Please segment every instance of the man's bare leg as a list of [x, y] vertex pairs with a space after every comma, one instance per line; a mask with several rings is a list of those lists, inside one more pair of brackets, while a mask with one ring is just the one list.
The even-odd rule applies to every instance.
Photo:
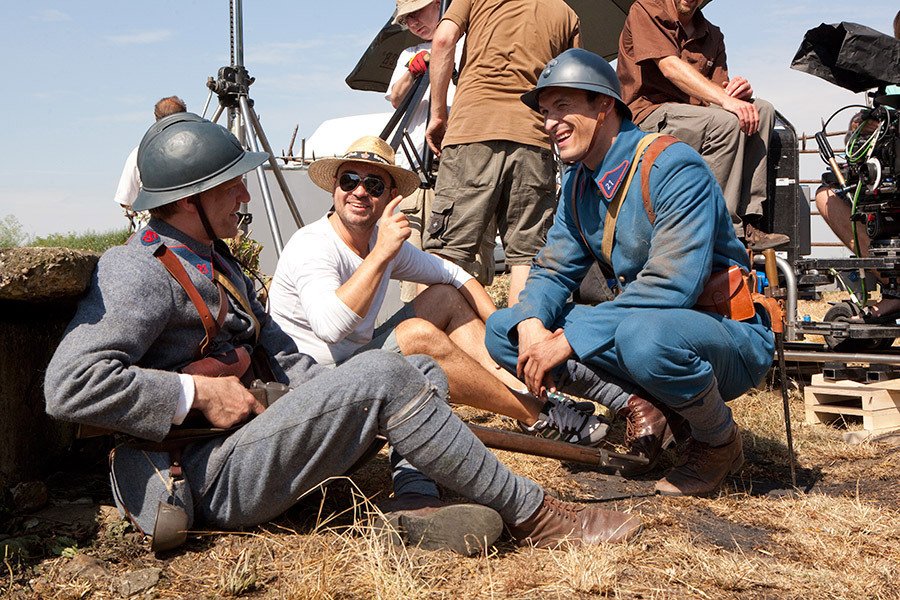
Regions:
[[490, 356], [485, 346], [485, 324], [476, 314], [464, 297], [454, 287], [447, 285], [430, 286], [413, 301], [416, 316], [431, 323], [439, 330], [447, 334], [456, 346], [509, 388], [522, 391], [526, 386], [510, 373], [500, 367]]
[[508, 300], [508, 306], [511, 307], [518, 303], [518, 299], [520, 292], [524, 289], [530, 268], [530, 265], [512, 265], [510, 268], [510, 284]]
[[[501, 373], [508, 375], [519, 390], [525, 387], [504, 370], [497, 368], [490, 371], [464, 351], [443, 331], [426, 319], [416, 318], [403, 321], [395, 330], [396, 339], [403, 355], [426, 354], [434, 358], [448, 377], [451, 401], [515, 418], [530, 426], [537, 420], [544, 403], [530, 393], [514, 391], [511, 386], [505, 385], [497, 375]], [[474, 321], [480, 322], [473, 314]]]
[[[858, 227], [857, 237], [859, 242], [859, 249], [855, 250], [851, 221], [851, 207], [829, 187], [823, 186], [818, 189], [815, 198], [817, 207], [822, 217], [844, 245], [861, 257], [869, 256], [870, 239], [862, 227]], [[873, 316], [892, 315], [900, 311], [900, 299], [894, 298], [885, 298], [868, 308]]]
[[493, 361], [484, 345], [485, 325], [460, 292], [449, 285], [433, 286], [418, 296], [412, 303], [418, 317], [401, 322], [395, 329], [395, 338], [403, 355], [426, 354], [434, 358], [444, 371], [448, 379], [451, 401], [515, 418], [530, 432], [540, 435], [549, 428], [550, 435], [563, 434], [561, 438], [574, 443], [596, 445], [605, 437], [608, 428], [597, 416], [584, 414], [573, 406], [536, 397], [525, 390], [525, 385]]
[[816, 205], [820, 214], [835, 234], [845, 246], [853, 251], [860, 257], [868, 256], [869, 239], [862, 226], [858, 228], [859, 249], [855, 249], [851, 223], [851, 209], [848, 203], [838, 196], [831, 188], [823, 186], [817, 190], [815, 198]]

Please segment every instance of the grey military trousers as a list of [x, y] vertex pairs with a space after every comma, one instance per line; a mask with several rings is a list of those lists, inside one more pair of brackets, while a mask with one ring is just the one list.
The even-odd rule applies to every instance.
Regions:
[[182, 463], [187, 485], [173, 491], [169, 488], [168, 454], [119, 449], [113, 470], [119, 506], [128, 510], [144, 532], [152, 532], [160, 499], [179, 505], [198, 520], [222, 528], [232, 529], [256, 525], [277, 517], [291, 507], [305, 493], [330, 478], [346, 474], [382, 433], [410, 462], [440, 484], [499, 511], [507, 522], [518, 524], [538, 509], [544, 493], [536, 483], [508, 472], [452, 412], [446, 402], [448, 387], [445, 375], [432, 359], [421, 356], [405, 357], [377, 349], [354, 357], [338, 368], [325, 370], [280, 398], [266, 410], [231, 435], [189, 445], [183, 452]]

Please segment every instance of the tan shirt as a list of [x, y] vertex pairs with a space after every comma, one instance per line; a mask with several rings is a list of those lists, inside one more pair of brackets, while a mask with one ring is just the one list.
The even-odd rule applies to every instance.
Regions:
[[454, 22], [466, 36], [459, 78], [443, 146], [492, 140], [503, 140], [549, 148], [549, 140], [540, 117], [520, 101], [520, 96], [534, 87], [547, 62], [568, 48], [580, 46], [578, 17], [563, 0], [454, 0], [443, 18]]
[[694, 14], [693, 20], [694, 30], [691, 36], [687, 35], [678, 19], [673, 0], [638, 0], [632, 6], [627, 17], [620, 37], [617, 73], [621, 83], [623, 100], [632, 111], [634, 123], [639, 123], [662, 104], [668, 102], [707, 106], [708, 103], [685, 93], [663, 75], [654, 60], [672, 56], [681, 58], [705, 77], [720, 85], [728, 80], [724, 37], [719, 28], [707, 21], [699, 9]]

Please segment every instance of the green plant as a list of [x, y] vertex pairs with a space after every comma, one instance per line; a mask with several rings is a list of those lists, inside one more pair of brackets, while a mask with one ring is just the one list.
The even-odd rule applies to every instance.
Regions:
[[56, 233], [35, 238], [29, 245], [40, 247], [62, 247], [74, 249], [91, 251], [100, 253], [113, 246], [123, 244], [128, 238], [131, 232], [126, 228], [101, 232], [91, 230], [81, 233], [70, 232], [65, 234]]
[[0, 220], [0, 248], [6, 248], [19, 246], [26, 242], [28, 238], [27, 234], [24, 230], [22, 225], [14, 215], [7, 215]]
[[261, 287], [257, 291], [261, 303], [266, 304], [267, 289], [271, 278], [263, 274], [259, 269], [260, 256], [263, 246], [251, 237], [252, 231], [245, 234], [241, 230], [236, 237], [225, 240], [231, 253], [242, 267], [245, 274], [252, 280], [258, 281]]

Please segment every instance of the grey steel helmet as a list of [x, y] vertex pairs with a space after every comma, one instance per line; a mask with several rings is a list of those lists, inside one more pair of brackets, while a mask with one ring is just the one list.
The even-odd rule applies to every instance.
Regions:
[[580, 48], [571, 48], [550, 60], [539, 77], [536, 87], [521, 96], [521, 100], [533, 110], [539, 111], [538, 98], [542, 90], [549, 87], [564, 87], [596, 92], [614, 98], [627, 117], [631, 120], [631, 112], [622, 100], [620, 84], [615, 71], [605, 59], [598, 55]]
[[186, 112], [173, 114], [158, 121], [146, 132], [139, 146], [137, 161], [142, 187], [133, 204], [133, 210], [146, 210], [165, 205], [210, 189], [254, 169], [269, 158], [267, 153], [245, 151], [233, 134], [223, 127], [206, 120], [195, 114]]

